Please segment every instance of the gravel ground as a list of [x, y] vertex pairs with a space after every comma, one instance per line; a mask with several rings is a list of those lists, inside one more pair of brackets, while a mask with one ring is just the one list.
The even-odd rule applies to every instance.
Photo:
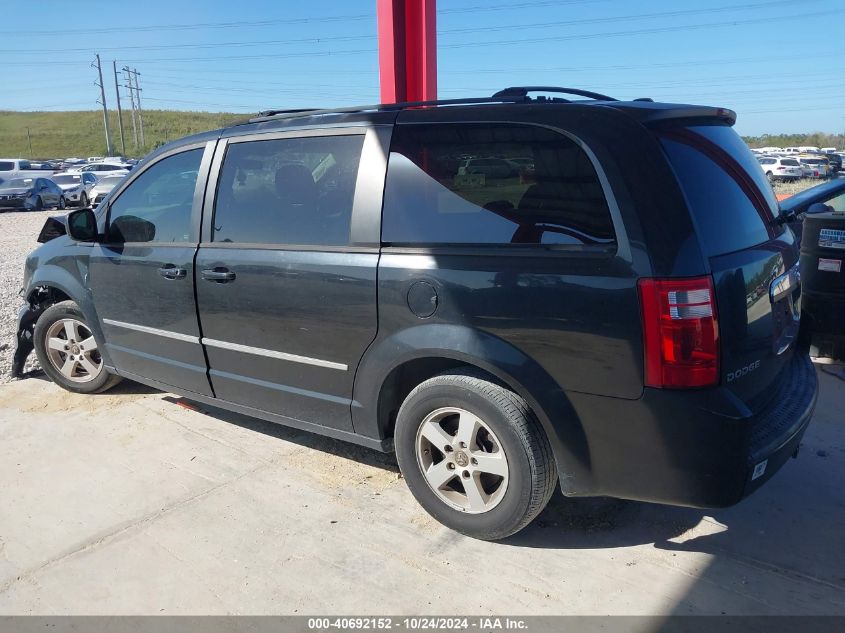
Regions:
[[794, 195], [806, 189], [827, 181], [815, 179], [800, 179], [796, 181], [782, 182], [777, 182], [773, 183], [773, 188], [776, 194], [787, 195]]
[[[0, 212], [0, 384], [11, 381], [11, 366], [15, 343], [15, 333], [18, 308], [23, 303], [17, 293], [21, 287], [25, 257], [38, 245], [36, 238], [47, 217], [59, 213], [56, 211], [44, 211], [40, 212]], [[29, 361], [28, 369], [38, 366], [33, 354]]]

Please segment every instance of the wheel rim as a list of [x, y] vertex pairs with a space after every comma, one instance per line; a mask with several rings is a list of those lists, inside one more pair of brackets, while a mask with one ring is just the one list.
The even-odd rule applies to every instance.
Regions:
[[427, 484], [439, 499], [451, 507], [466, 513], [477, 514], [488, 512], [500, 503], [507, 489], [509, 478], [508, 462], [501, 443], [487, 424], [477, 416], [466, 410], [453, 407], [436, 409], [425, 417], [418, 429], [415, 446], [418, 464]]
[[59, 209], [64, 209], [66, 205], [65, 199], [62, 196], [59, 201]]
[[45, 347], [47, 351], [47, 355], [54, 368], [70, 381], [80, 383], [88, 382], [95, 379], [102, 372], [103, 363], [94, 338], [90, 330], [82, 321], [71, 318], [65, 318], [57, 321], [49, 327], [45, 336]]
[[88, 200], [87, 193], [83, 192], [80, 199], [80, 206], [83, 207], [87, 207], [88, 205]]

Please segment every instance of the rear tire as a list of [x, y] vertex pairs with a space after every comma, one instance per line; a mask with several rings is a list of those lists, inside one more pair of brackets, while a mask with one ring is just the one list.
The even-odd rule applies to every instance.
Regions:
[[38, 318], [34, 330], [34, 348], [41, 367], [52, 381], [66, 390], [77, 393], [90, 394], [103, 392], [120, 382], [120, 377], [110, 374], [106, 369], [99, 353], [98, 346], [80, 308], [72, 301], [64, 301], [47, 308]]
[[395, 432], [395, 448], [400, 468], [413, 495], [426, 511], [442, 524], [465, 535], [484, 540], [502, 539], [523, 529], [544, 509], [555, 489], [557, 474], [550, 444], [537, 418], [522, 398], [479, 371], [468, 369], [451, 371], [434, 377], [417, 386], [406, 398], [398, 413]]

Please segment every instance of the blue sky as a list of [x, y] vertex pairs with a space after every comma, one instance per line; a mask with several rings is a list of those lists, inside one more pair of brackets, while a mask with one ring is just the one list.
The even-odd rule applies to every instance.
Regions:
[[[440, 97], [485, 96], [507, 85], [560, 85], [597, 90], [621, 98], [649, 96], [661, 100], [728, 106], [739, 113], [737, 128], [743, 134], [845, 130], [845, 4], [838, 0], [438, 0], [438, 80]], [[97, 108], [96, 71], [89, 65], [97, 51], [103, 60], [108, 106], [115, 108], [112, 60], [140, 71], [144, 108], [247, 112], [276, 107], [329, 107], [379, 101], [375, 8], [376, 0], [322, 0], [318, 2], [283, 0], [195, 0], [2, 0], [4, 33], [0, 41], [0, 66], [3, 72], [0, 109], [49, 110], [81, 110]]]

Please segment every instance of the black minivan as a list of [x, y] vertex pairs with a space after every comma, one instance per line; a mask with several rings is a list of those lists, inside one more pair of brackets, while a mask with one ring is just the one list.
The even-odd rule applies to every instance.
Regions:
[[757, 162], [733, 128], [735, 113], [720, 108], [613, 99], [580, 90], [513, 88], [487, 98], [311, 111], [268, 111], [240, 125], [171, 142], [148, 157], [97, 207], [47, 221], [40, 246], [27, 258], [15, 364], [18, 376], [33, 346], [46, 375], [69, 391], [99, 393], [126, 377], [191, 399], [381, 450], [395, 452], [408, 486], [421, 505], [444, 525], [480, 539], [500, 539], [523, 528], [544, 508], [558, 483], [566, 496], [605, 496], [700, 507], [730, 506], [755, 490], [796, 453], [817, 399], [816, 373], [805, 351], [796, 348], [801, 307], [796, 241]]

